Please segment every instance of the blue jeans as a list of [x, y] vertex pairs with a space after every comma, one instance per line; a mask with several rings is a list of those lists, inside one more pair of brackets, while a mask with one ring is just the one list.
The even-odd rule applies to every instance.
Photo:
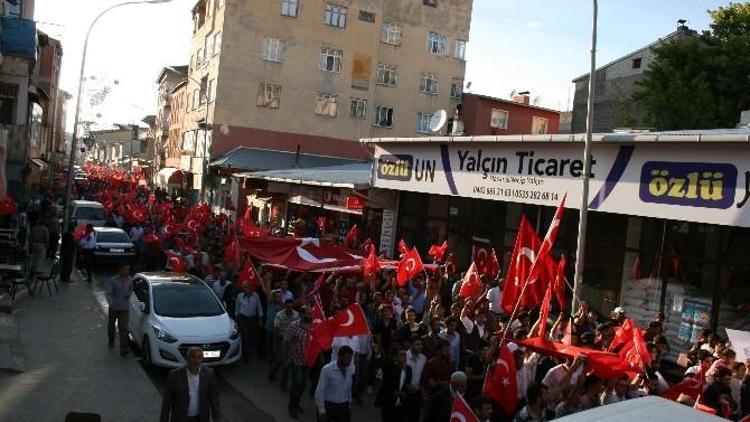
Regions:
[[307, 368], [303, 366], [292, 364], [290, 364], [288, 368], [289, 372], [290, 386], [290, 391], [289, 408], [294, 409], [299, 406], [300, 400], [305, 388], [307, 379]]

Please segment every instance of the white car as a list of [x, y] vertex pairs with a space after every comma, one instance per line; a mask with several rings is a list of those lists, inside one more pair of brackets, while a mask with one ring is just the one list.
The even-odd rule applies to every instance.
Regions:
[[72, 203], [72, 211], [71, 215], [77, 226], [78, 225], [84, 225], [91, 224], [95, 227], [103, 227], [105, 223], [104, 209], [102, 204], [96, 201], [80, 200], [74, 200]]
[[130, 299], [129, 328], [132, 339], [142, 350], [145, 364], [175, 368], [186, 365], [186, 352], [189, 347], [194, 346], [202, 348], [204, 356], [204, 364], [211, 366], [233, 364], [241, 358], [241, 342], [239, 330], [235, 322], [231, 319], [220, 301], [209, 286], [193, 275], [159, 272], [161, 273], [140, 273], [135, 276], [133, 286], [134, 292]]

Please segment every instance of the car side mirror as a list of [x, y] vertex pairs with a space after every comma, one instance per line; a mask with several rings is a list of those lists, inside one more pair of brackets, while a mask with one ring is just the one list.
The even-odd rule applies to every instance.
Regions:
[[147, 312], [146, 311], [146, 307], [145, 303], [139, 301], [136, 305], [137, 310], [138, 310], [143, 313]]

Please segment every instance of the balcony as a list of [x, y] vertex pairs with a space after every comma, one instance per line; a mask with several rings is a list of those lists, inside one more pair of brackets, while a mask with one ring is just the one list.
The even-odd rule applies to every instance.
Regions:
[[5, 55], [13, 56], [30, 59], [36, 59], [37, 47], [37, 33], [35, 21], [6, 16], [1, 18], [0, 23], [0, 52]]

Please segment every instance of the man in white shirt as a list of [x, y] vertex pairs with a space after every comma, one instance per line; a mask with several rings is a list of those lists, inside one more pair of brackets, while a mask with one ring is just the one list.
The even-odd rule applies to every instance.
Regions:
[[214, 373], [210, 368], [202, 367], [203, 357], [203, 350], [199, 347], [190, 347], [186, 352], [187, 366], [173, 370], [169, 373], [164, 392], [159, 422], [180, 421], [191, 422], [208, 421], [221, 422], [221, 416], [218, 387]]
[[96, 238], [93, 227], [90, 223], [86, 227], [86, 234], [79, 242], [80, 253], [79, 257], [83, 259], [83, 264], [86, 270], [88, 283], [92, 281], [93, 252], [97, 247]]
[[[418, 389], [420, 388], [420, 383], [421, 375], [427, 362], [427, 357], [422, 353], [423, 347], [422, 339], [416, 339], [411, 342], [411, 346], [410, 349], [406, 351], [406, 365], [411, 368], [412, 374], [411, 381], [411, 385]], [[412, 405], [407, 407], [407, 420], [412, 421], [416, 421], [420, 420], [420, 415], [422, 407], [422, 403], [423, 399], [421, 394], [415, 394], [412, 399], [417, 402]]]
[[351, 362], [353, 354], [353, 350], [348, 346], [342, 346], [338, 352], [338, 359], [327, 364], [322, 368], [315, 393], [314, 398], [315, 403], [318, 413], [318, 421], [323, 422], [351, 422], [351, 403], [354, 372]]
[[486, 298], [489, 304], [489, 310], [497, 317], [503, 314], [500, 305], [502, 298], [503, 292], [501, 288], [501, 284], [503, 283], [503, 279], [501, 279], [494, 285], [488, 290], [486, 294]]
[[458, 370], [461, 366], [461, 356], [462, 352], [461, 347], [461, 337], [456, 329], [458, 321], [452, 317], [446, 318], [446, 328], [439, 333], [439, 337], [444, 340], [448, 341], [450, 348], [450, 358], [455, 370]]
[[237, 296], [235, 311], [236, 320], [239, 326], [242, 338], [243, 347], [242, 351], [244, 363], [248, 363], [250, 358], [250, 346], [252, 342], [256, 344], [259, 356], [262, 355], [262, 340], [260, 337], [259, 332], [262, 325], [263, 310], [261, 304], [258, 294], [253, 290], [247, 288]]
[[288, 281], [283, 279], [280, 283], [280, 289], [281, 299], [282, 303], [285, 303], [289, 300], [294, 300], [294, 296], [292, 292], [288, 290]]

